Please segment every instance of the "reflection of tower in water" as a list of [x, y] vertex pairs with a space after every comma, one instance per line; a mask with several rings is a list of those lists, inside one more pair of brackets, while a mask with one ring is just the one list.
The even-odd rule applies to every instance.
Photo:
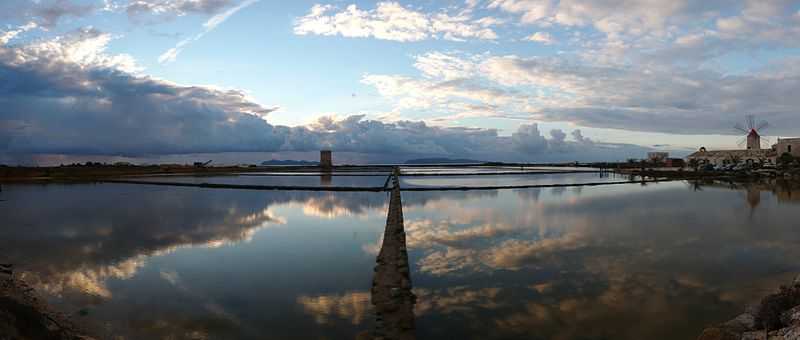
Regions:
[[761, 200], [761, 190], [754, 186], [747, 186], [746, 191], [746, 199], [751, 209], [751, 213], [760, 204]]
[[320, 176], [320, 184], [323, 186], [330, 186], [332, 182], [332, 175], [329, 173], [322, 173]]

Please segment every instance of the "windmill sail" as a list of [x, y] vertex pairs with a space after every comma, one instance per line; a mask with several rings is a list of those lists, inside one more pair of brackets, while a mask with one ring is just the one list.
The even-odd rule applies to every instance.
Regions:
[[739, 140], [738, 144], [740, 147], [746, 144], [748, 150], [756, 150], [761, 149], [761, 145], [762, 139], [769, 143], [769, 139], [761, 137], [761, 132], [769, 126], [768, 122], [763, 120], [759, 121], [756, 120], [754, 115], [747, 115], [745, 119], [744, 125], [740, 123], [736, 123], [733, 127], [736, 131], [746, 134], [743, 138]]

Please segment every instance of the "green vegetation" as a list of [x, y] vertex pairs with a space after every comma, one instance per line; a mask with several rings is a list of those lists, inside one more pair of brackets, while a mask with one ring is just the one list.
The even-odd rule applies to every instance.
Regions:
[[783, 153], [782, 155], [778, 157], [777, 162], [780, 167], [785, 168], [797, 168], [800, 164], [798, 164], [799, 160], [795, 157], [788, 153]]

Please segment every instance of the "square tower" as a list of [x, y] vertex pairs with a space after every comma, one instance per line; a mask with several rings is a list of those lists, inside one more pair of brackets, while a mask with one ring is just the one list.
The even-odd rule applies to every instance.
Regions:
[[330, 150], [321, 150], [320, 153], [320, 161], [319, 163], [321, 168], [328, 170], [332, 169], [333, 165], [332, 160], [332, 151]]

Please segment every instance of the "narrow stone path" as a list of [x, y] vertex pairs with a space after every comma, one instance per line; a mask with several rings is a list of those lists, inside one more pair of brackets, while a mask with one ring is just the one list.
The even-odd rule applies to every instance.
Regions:
[[372, 339], [415, 339], [414, 305], [417, 299], [410, 289], [412, 289], [404, 229], [401, 194], [399, 184], [399, 170], [396, 171], [392, 179], [393, 184], [387, 217], [382, 246], [377, 258], [371, 293], [371, 300], [375, 309], [376, 321]]

